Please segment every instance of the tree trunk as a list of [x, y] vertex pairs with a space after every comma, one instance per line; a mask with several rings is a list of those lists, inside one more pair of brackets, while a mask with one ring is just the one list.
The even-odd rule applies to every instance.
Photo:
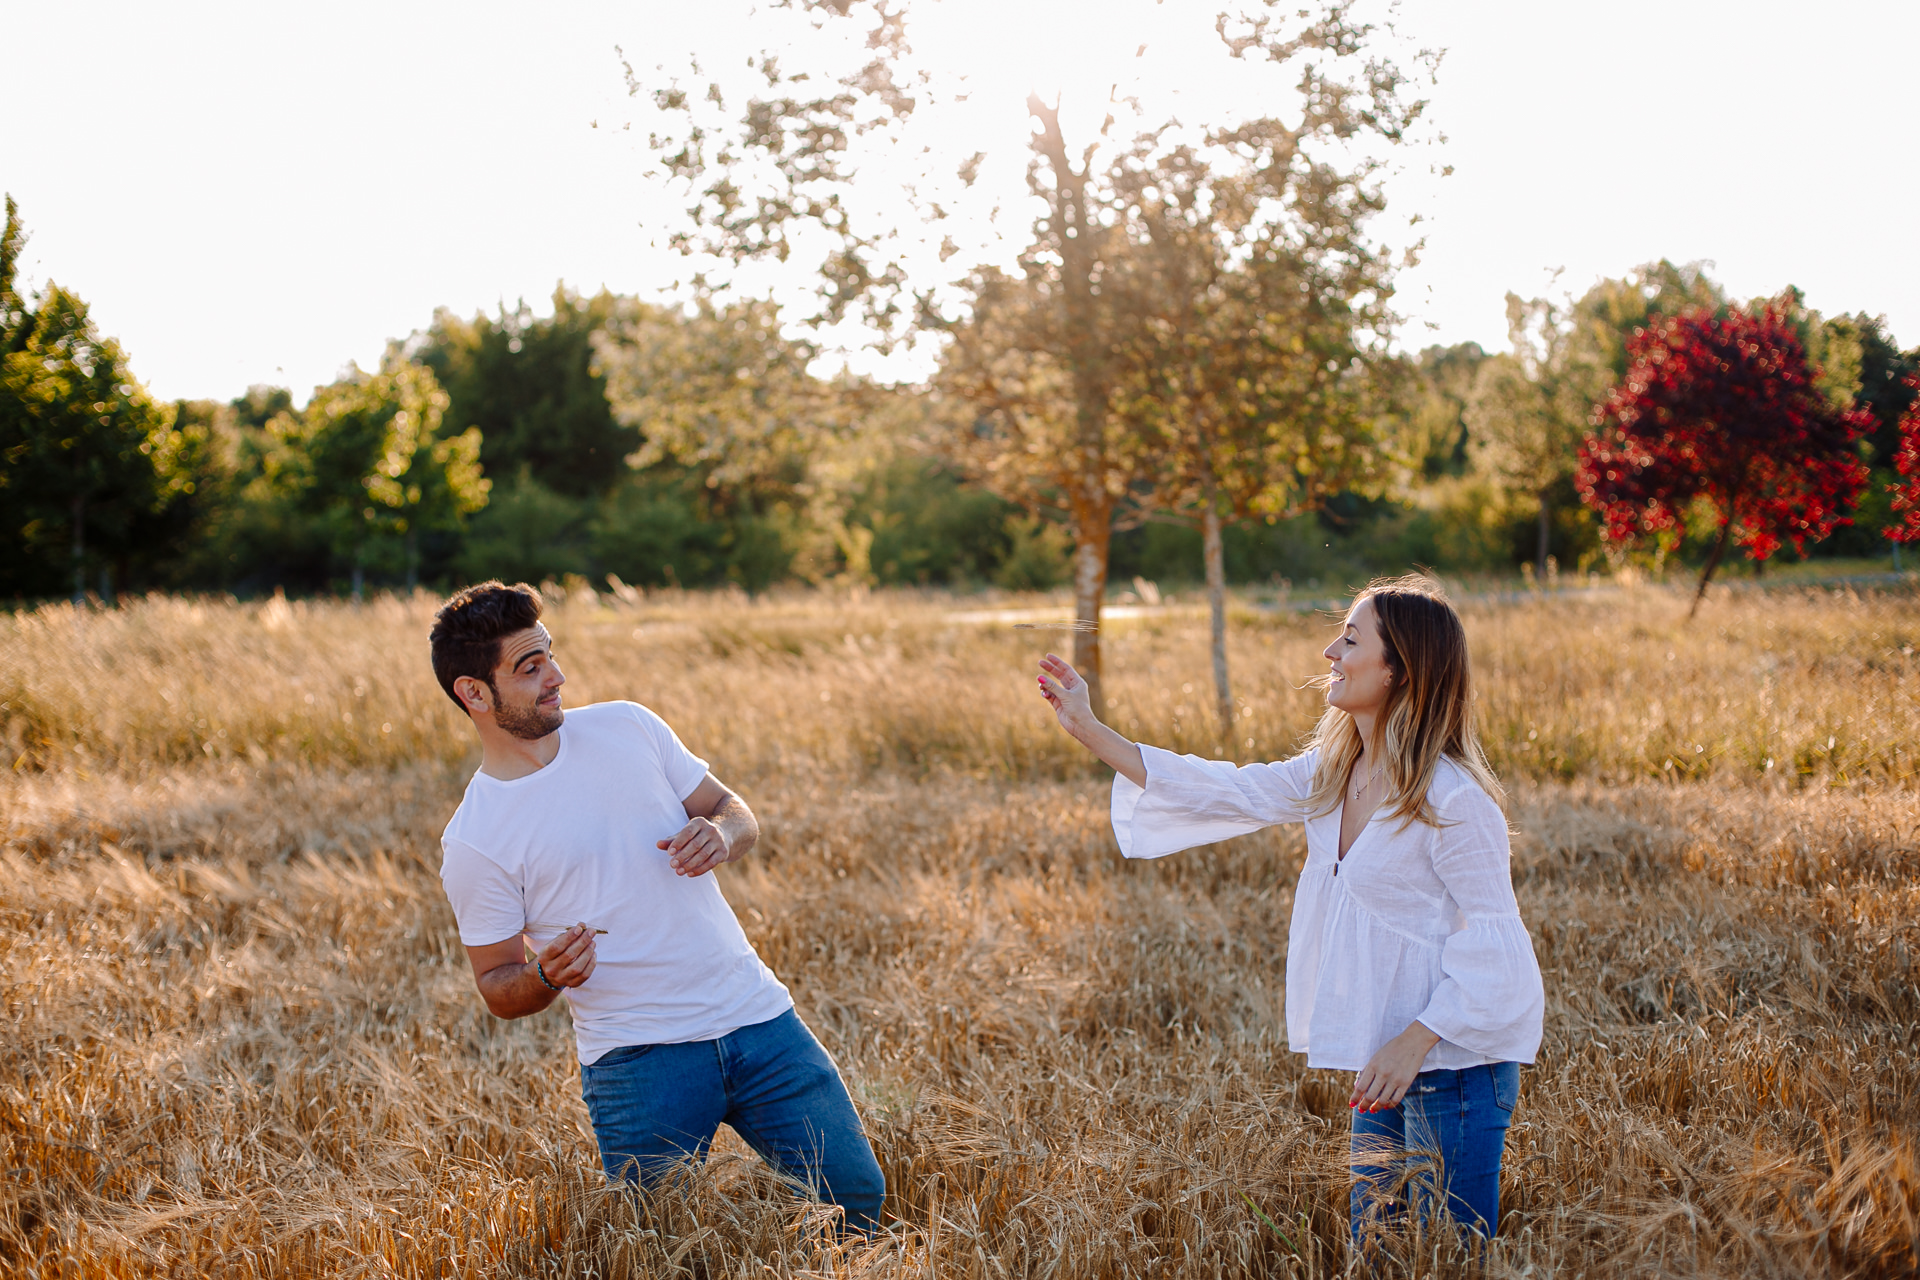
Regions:
[[84, 603], [86, 591], [85, 580], [85, 499], [81, 496], [74, 496], [70, 504], [72, 592], [72, 604], [79, 605]]
[[1693, 620], [1705, 595], [1712, 576], [1720, 563], [1731, 538], [1732, 524], [1730, 519], [1723, 524], [1720, 536], [1702, 573], [1697, 591], [1687, 616], [1688, 623]]
[[416, 587], [418, 582], [418, 557], [417, 534], [410, 525], [405, 536], [405, 586], [410, 595]]
[[1096, 716], [1104, 718], [1107, 710], [1103, 692], [1099, 627], [1107, 578], [1112, 514], [1111, 503], [1102, 492], [1100, 501], [1079, 500], [1074, 503], [1075, 546], [1073, 559], [1076, 621], [1083, 628], [1074, 632], [1073, 665], [1088, 683], [1090, 702]]
[[351, 598], [356, 604], [361, 602], [363, 598], [363, 592], [364, 576], [360, 553], [356, 550], [351, 572]]
[[1106, 583], [1114, 499], [1108, 487], [1108, 402], [1110, 386], [1108, 339], [1097, 296], [1095, 236], [1101, 231], [1088, 219], [1085, 172], [1074, 171], [1055, 110], [1030, 93], [1027, 109], [1042, 124], [1036, 147], [1047, 159], [1053, 175], [1052, 191], [1043, 192], [1049, 204], [1049, 234], [1061, 258], [1061, 321], [1067, 340], [1066, 361], [1072, 373], [1075, 416], [1070, 491], [1076, 543], [1074, 557], [1075, 616], [1082, 629], [1075, 632], [1074, 666], [1087, 681], [1094, 714], [1106, 715], [1098, 630]]
[[1539, 502], [1538, 529], [1536, 556], [1536, 567], [1537, 581], [1544, 583], [1547, 578], [1547, 563], [1550, 545], [1551, 514], [1547, 489], [1543, 488], [1538, 494]]
[[1203, 546], [1211, 622], [1212, 669], [1215, 688], [1217, 721], [1224, 751], [1230, 757], [1233, 753], [1234, 716], [1230, 690], [1226, 646], [1226, 591], [1222, 529], [1223, 521], [1217, 508], [1210, 499], [1203, 515]]

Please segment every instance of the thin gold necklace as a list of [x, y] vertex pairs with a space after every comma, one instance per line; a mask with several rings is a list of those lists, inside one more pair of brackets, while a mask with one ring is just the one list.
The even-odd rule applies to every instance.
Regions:
[[1356, 783], [1351, 790], [1349, 798], [1356, 801], [1363, 790], [1379, 778], [1381, 771], [1376, 767], [1368, 775], [1364, 781]]

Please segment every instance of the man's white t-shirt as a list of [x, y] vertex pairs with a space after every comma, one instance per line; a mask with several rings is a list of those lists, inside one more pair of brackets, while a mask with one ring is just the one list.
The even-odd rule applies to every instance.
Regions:
[[597, 966], [585, 984], [567, 991], [581, 1063], [590, 1064], [615, 1047], [711, 1040], [782, 1014], [793, 1006], [789, 993], [753, 950], [711, 872], [693, 878], [677, 876], [656, 842], [676, 835], [689, 821], [682, 802], [704, 781], [708, 769], [655, 713], [633, 702], [608, 702], [567, 711], [560, 730], [557, 755], [532, 775], [505, 782], [477, 772], [443, 835], [443, 880], [465, 946], [492, 945], [527, 931], [542, 947], [568, 925], [580, 921], [608, 931], [597, 939]]

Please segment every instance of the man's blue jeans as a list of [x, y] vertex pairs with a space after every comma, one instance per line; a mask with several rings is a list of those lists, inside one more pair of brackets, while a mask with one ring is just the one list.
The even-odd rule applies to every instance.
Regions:
[[1398, 1109], [1353, 1114], [1352, 1154], [1355, 1179], [1350, 1200], [1352, 1231], [1357, 1247], [1367, 1226], [1385, 1226], [1403, 1220], [1409, 1202], [1421, 1221], [1430, 1221], [1441, 1202], [1455, 1221], [1484, 1237], [1493, 1236], [1499, 1221], [1499, 1177], [1505, 1137], [1519, 1093], [1519, 1063], [1505, 1062], [1455, 1070], [1438, 1070], [1419, 1073]]
[[703, 1159], [720, 1123], [726, 1123], [777, 1171], [809, 1187], [819, 1197], [843, 1207], [848, 1228], [871, 1232], [877, 1225], [885, 1189], [884, 1179], [834, 1062], [792, 1009], [777, 1018], [742, 1028], [715, 1041], [618, 1047], [582, 1069], [583, 1092], [608, 1177], [649, 1186], [686, 1159]]

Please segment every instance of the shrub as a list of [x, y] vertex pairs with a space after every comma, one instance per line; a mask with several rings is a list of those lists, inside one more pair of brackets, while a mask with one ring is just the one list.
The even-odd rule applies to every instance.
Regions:
[[1071, 538], [1065, 527], [1045, 521], [1036, 515], [1013, 517], [1006, 525], [1009, 538], [1009, 550], [996, 575], [999, 585], [1010, 590], [1040, 591], [1049, 590], [1068, 580]]

